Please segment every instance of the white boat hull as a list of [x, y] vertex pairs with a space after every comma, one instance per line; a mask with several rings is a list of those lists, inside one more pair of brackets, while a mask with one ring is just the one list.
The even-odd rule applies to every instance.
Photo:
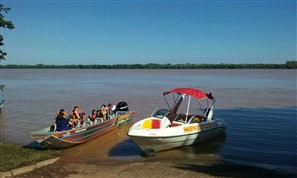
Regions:
[[136, 129], [132, 127], [131, 128], [128, 133], [128, 136], [145, 152], [157, 152], [171, 149], [179, 147], [187, 146], [195, 144], [216, 136], [224, 133], [226, 128], [226, 124], [223, 120], [219, 120], [207, 121], [202, 123], [188, 124], [183, 124], [179, 126], [172, 127], [160, 129]]

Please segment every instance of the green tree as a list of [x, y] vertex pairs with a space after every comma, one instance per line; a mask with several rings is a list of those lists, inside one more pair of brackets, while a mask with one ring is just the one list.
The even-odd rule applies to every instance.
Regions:
[[[0, 3], [0, 24], [1, 32], [2, 32], [2, 28], [13, 29], [14, 29], [14, 25], [11, 21], [5, 20], [5, 15], [4, 17], [3, 13], [9, 13], [7, 12], [11, 9], [9, 8], [4, 7], [4, 5]], [[0, 60], [5, 59], [5, 56], [8, 54], [2, 50], [2, 47], [0, 50]], [[4, 39], [2, 35], [2, 33], [0, 35], [0, 47], [4, 45]]]
[[286, 61], [286, 68], [289, 69], [296, 69], [297, 67], [297, 61], [296, 60], [292, 60], [290, 61]]

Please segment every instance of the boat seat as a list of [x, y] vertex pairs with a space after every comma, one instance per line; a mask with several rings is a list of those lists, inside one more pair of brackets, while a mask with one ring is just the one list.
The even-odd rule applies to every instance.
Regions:
[[81, 127], [81, 123], [79, 122], [77, 122], [76, 128], [77, 128]]
[[197, 115], [192, 116], [189, 120], [189, 123], [199, 123], [207, 120], [207, 118], [203, 116]]
[[157, 119], [148, 119], [144, 121], [142, 125], [143, 128], [152, 129], [156, 129], [160, 128], [161, 124], [161, 120]]
[[160, 126], [160, 128], [167, 128], [171, 126], [171, 121], [165, 116], [164, 116], [161, 121]]
[[150, 128], [155, 129], [160, 128], [161, 124], [161, 120], [153, 119], [152, 120], [152, 127]]
[[180, 123], [172, 122], [171, 125], [171, 127], [179, 126], [183, 124]]
[[101, 123], [102, 121], [103, 123], [103, 118], [96, 118], [94, 121], [94, 125], [97, 124]]
[[152, 123], [151, 119], [147, 119], [149, 120], [145, 120], [142, 124], [142, 128], [149, 129], [151, 128], [151, 121]]
[[91, 125], [93, 124], [92, 121], [84, 121], [82, 127], [92, 126]]

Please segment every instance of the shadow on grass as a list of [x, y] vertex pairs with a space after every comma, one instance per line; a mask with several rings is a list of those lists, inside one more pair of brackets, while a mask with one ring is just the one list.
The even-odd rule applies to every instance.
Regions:
[[47, 148], [35, 141], [34, 141], [22, 147], [30, 149], [43, 150], [47, 150]]

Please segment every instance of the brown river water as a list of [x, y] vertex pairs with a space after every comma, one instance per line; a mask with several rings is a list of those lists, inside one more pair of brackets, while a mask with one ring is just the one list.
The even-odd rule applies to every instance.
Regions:
[[[116, 103], [123, 101], [127, 102], [130, 110], [136, 111], [134, 122], [150, 115], [163, 98], [162, 92], [179, 87], [194, 87], [212, 93], [216, 100], [215, 116], [226, 120], [228, 127], [225, 135], [219, 137], [198, 145], [186, 147], [158, 153], [156, 157], [149, 159], [166, 159], [174, 161], [174, 159], [190, 159], [195, 158], [201, 160], [216, 157], [229, 162], [279, 170], [295, 174], [297, 165], [296, 144], [297, 137], [296, 110], [296, 70], [152, 70], [116, 70], [60, 69], [2, 69], [2, 82], [5, 86], [4, 91], [5, 104], [0, 116], [1, 122], [1, 141], [25, 145], [31, 143], [28, 133], [50, 125], [53, 121], [55, 114], [59, 109], [63, 108], [70, 112], [73, 106], [77, 105], [88, 114], [94, 109], [98, 109], [101, 104]], [[140, 149], [127, 135], [128, 125], [89, 142], [63, 151], [64, 161], [77, 161], [98, 164], [120, 164], [127, 161], [134, 161], [146, 159], [140, 156]]]

